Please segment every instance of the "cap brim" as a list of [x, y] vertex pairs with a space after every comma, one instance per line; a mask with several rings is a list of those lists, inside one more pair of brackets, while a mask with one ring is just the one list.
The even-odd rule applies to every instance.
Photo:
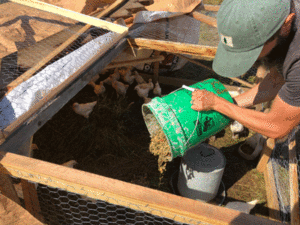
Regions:
[[245, 52], [232, 52], [228, 51], [223, 47], [223, 43], [221, 41], [218, 46], [216, 54], [213, 63], [213, 70], [218, 74], [225, 77], [237, 77], [242, 75], [248, 71], [253, 65], [262, 51], [263, 45], [252, 50]]

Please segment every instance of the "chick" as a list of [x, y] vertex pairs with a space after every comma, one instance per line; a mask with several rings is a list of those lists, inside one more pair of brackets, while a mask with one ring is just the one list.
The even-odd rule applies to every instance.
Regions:
[[142, 77], [142, 75], [141, 77], [137, 71], [134, 71], [135, 74], [132, 76], [134, 76], [137, 83], [139, 84], [146, 83], [145, 81]]
[[140, 88], [152, 90], [154, 87], [153, 82], [152, 84], [152, 79], [149, 79], [148, 83], [137, 84], [139, 85], [136, 85]]
[[76, 113], [83, 116], [88, 119], [90, 114], [93, 110], [93, 109], [97, 103], [97, 101], [92, 102], [83, 104], [78, 104], [80, 103], [75, 102], [72, 107], [75, 113]]
[[143, 87], [138, 85], [133, 89], [137, 91], [138, 96], [144, 99], [145, 98], [147, 98], [150, 90], [149, 87]]
[[122, 76], [123, 81], [125, 81], [127, 83], [132, 84], [134, 82], [135, 78], [136, 77], [132, 76], [131, 68], [133, 67], [128, 67], [124, 74]]
[[93, 82], [91, 82], [88, 84], [94, 87], [94, 90], [95, 94], [99, 96], [99, 95], [103, 95], [106, 89], [104, 86], [104, 82], [102, 80], [99, 85], [97, 85]]
[[126, 85], [121, 82], [115, 80], [113, 81], [112, 82], [112, 87], [116, 90], [118, 98], [120, 94], [121, 95], [124, 97], [126, 94], [127, 90], [129, 86], [130, 85]]
[[104, 80], [103, 81], [104, 84], [112, 85], [112, 81], [115, 80], [113, 78], [109, 76], [109, 77]]
[[161, 88], [158, 82], [157, 81], [153, 90], [153, 94], [157, 96], [161, 96]]
[[120, 74], [118, 69], [117, 67], [114, 71], [114, 73], [110, 75], [111, 78], [115, 80], [119, 80], [120, 78]]
[[232, 138], [234, 139], [238, 139], [241, 133], [244, 132], [245, 129], [243, 125], [237, 121], [234, 121], [230, 126], [231, 132], [232, 130], [232, 136], [233, 134]]

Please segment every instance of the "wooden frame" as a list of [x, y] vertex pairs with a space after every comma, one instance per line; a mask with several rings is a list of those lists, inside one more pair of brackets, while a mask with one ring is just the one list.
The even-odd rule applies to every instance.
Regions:
[[128, 28], [120, 25], [111, 23], [104, 20], [101, 20], [97, 18], [86, 15], [66, 9], [53, 5], [49, 4], [36, 0], [10, 0], [10, 1], [24, 5], [41, 10], [49, 12], [66, 17], [78, 21], [91, 25], [109, 30], [117, 33], [122, 34], [125, 32], [128, 32]]
[[106, 202], [123, 206], [136, 210], [145, 212], [162, 217], [168, 218], [180, 222], [192, 224], [197, 224], [203, 222], [211, 224], [255, 224], [274, 225], [279, 223], [260, 217], [258, 217], [230, 209], [209, 204], [147, 188], [113, 179], [54, 164], [10, 153], [0, 153], [0, 162], [3, 167], [0, 171], [4, 173], [30, 181], [40, 183], [51, 187], [64, 189], [65, 190], [92, 198], [102, 200]]

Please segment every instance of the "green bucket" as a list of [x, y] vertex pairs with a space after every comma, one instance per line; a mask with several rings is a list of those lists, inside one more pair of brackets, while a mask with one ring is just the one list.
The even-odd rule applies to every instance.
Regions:
[[[178, 156], [183, 156], [187, 150], [222, 130], [230, 123], [230, 119], [217, 111], [203, 111], [199, 112], [191, 109], [191, 101], [192, 91], [181, 88], [163, 97], [159, 97], [153, 98], [151, 102], [142, 105], [142, 110], [143, 116], [151, 138], [160, 130], [162, 130], [166, 136], [172, 153], [172, 160]], [[206, 80], [192, 85], [189, 87], [210, 91], [223, 98], [233, 103], [232, 99], [226, 88], [217, 79], [208, 79]]]

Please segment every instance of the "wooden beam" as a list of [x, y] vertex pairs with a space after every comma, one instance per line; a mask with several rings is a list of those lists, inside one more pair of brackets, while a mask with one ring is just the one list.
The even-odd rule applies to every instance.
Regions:
[[217, 47], [206, 46], [193, 44], [180, 43], [176, 42], [164, 41], [151, 39], [139, 38], [131, 38], [129, 40], [134, 47], [142, 48], [151, 49], [164, 52], [168, 52], [176, 54], [183, 54], [194, 55], [199, 56], [199, 55], [209, 59], [213, 59], [215, 56], [217, 49]]
[[275, 146], [275, 139], [271, 138], [268, 138], [264, 145], [263, 150], [261, 154], [262, 155], [256, 168], [259, 172], [263, 173], [269, 160], [273, 150]]
[[[57, 48], [52, 52], [40, 61], [33, 67], [20, 76], [9, 84], [7, 86], [8, 91], [7, 91], [6, 95], [12, 90], [16, 87], [23, 82], [27, 80], [31, 77], [41, 68], [51, 60], [54, 58], [75, 41], [85, 32], [93, 26], [89, 25], [86, 25]], [[117, 1], [98, 15], [97, 14], [97, 18], [100, 18], [107, 15], [122, 3], [125, 1], [123, 0], [117, 0]], [[121, 35], [127, 34], [127, 30]]]
[[102, 176], [38, 160], [10, 153], [1, 153], [0, 162], [11, 175], [56, 188], [60, 188], [64, 190], [86, 196], [90, 198], [99, 199], [109, 203], [124, 206], [136, 210], [141, 211], [162, 217], [169, 218], [175, 221], [191, 224], [198, 224], [202, 222], [213, 224], [241, 224], [245, 225], [250, 224], [255, 224], [274, 225], [279, 223], [264, 218], [242, 213], [238, 211], [186, 198], [163, 192]]
[[3, 130], [2, 131], [6, 138], [12, 134], [19, 127], [26, 121], [35, 114], [50, 101], [54, 99], [57, 94], [61, 92], [68, 86], [76, 79], [87, 69], [95, 62], [107, 51], [127, 35], [127, 31], [122, 34], [118, 34], [114, 33], [115, 37], [106, 45], [94, 56], [83, 66], [70, 76], [62, 83], [56, 87], [52, 89], [52, 91], [48, 94], [46, 96], [33, 106], [25, 113], [19, 117], [9, 125]]
[[[190, 62], [200, 66], [206, 69], [214, 72], [213, 69], [199, 62], [194, 60], [182, 55], [178, 55], [178, 56], [183, 58], [189, 61]], [[256, 85], [253, 85], [245, 81], [244, 81], [241, 79], [233, 77], [226, 77], [234, 81], [244, 85], [247, 87], [251, 88], [255, 86]]]
[[214, 5], [204, 4], [204, 9], [207, 11], [215, 11], [215, 12], [219, 11], [220, 7], [220, 5]]
[[141, 64], [142, 63], [146, 63], [159, 62], [164, 60], [166, 58], [163, 56], [153, 56], [155, 57], [148, 58], [144, 58], [133, 60], [124, 61], [118, 62], [113, 62], [108, 65], [105, 69], [110, 69], [115, 68], [128, 66]]
[[299, 191], [298, 174], [297, 169], [298, 163], [296, 151], [296, 141], [294, 140], [289, 143], [289, 185], [290, 189], [289, 191], [290, 195], [290, 199], [291, 219], [291, 225], [299, 225], [300, 223], [299, 208]]
[[[169, 85], [177, 87], [182, 87], [182, 85], [186, 85], [189, 86], [199, 82], [201, 81], [192, 80], [188, 79], [176, 78], [163, 76], [159, 76], [159, 83], [162, 84]], [[237, 91], [239, 87], [228, 85], [223, 84], [225, 88], [229, 91]], [[151, 75], [143, 73], [138, 73], [146, 80], [148, 80], [153, 78], [153, 75]], [[246, 92], [247, 90], [248, 92], [249, 88], [242, 87], [241, 89]]]
[[10, 0], [13, 2], [28, 6], [37, 9], [52, 13], [66, 17], [80, 22], [109, 30], [121, 34], [129, 30], [128, 29], [127, 27], [126, 27], [111, 23], [104, 20], [101, 20], [97, 18], [86, 15], [66, 9], [53, 5], [36, 0]]
[[272, 163], [273, 162], [269, 161], [265, 170], [264, 171], [265, 186], [267, 198], [267, 203], [269, 210], [269, 219], [281, 222], [280, 212], [280, 208], [279, 205], [278, 198], [277, 194], [275, 181], [273, 168]]
[[214, 18], [200, 13], [195, 11], [193, 12], [191, 12], [191, 16], [197, 20], [201, 22], [203, 22], [209, 25], [217, 28], [217, 19]]

